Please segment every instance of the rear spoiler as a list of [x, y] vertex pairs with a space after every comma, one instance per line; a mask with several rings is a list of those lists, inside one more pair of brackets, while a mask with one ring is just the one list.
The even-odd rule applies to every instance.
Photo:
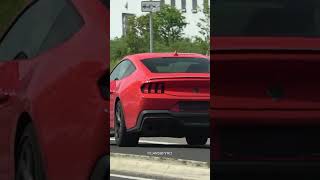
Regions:
[[253, 53], [258, 54], [296, 54], [320, 54], [320, 49], [265, 49], [249, 48], [245, 48], [241, 49], [211, 49], [210, 52], [212, 54], [249, 54]]

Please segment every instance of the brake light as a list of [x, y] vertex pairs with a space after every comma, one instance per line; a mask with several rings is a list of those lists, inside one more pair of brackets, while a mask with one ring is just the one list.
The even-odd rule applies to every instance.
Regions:
[[160, 83], [156, 82], [158, 83], [146, 83], [141, 86], [141, 91], [142, 93], [151, 94], [151, 93], [156, 94], [163, 94], [165, 90], [164, 83]]

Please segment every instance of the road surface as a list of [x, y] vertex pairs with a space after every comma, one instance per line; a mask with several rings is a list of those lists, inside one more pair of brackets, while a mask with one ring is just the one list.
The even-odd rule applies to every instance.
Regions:
[[141, 138], [137, 147], [119, 147], [115, 145], [114, 138], [110, 138], [110, 147], [111, 153], [121, 153], [130, 154], [143, 155], [158, 156], [172, 158], [190, 160], [201, 161], [206, 162], [210, 162], [210, 139], [208, 140], [207, 145], [203, 146], [188, 146], [184, 138]]
[[[119, 153], [140, 155], [147, 156], [154, 156], [181, 159], [199, 161], [206, 162], [210, 162], [210, 138], [205, 146], [188, 146], [184, 138], [140, 138], [139, 145], [136, 147], [119, 147], [115, 145], [114, 138], [110, 138], [110, 147], [111, 153]], [[153, 177], [143, 177], [136, 175], [125, 174], [117, 173], [112, 172], [110, 178], [112, 180], [126, 180], [130, 179], [135, 180], [145, 180], [160, 179]]]

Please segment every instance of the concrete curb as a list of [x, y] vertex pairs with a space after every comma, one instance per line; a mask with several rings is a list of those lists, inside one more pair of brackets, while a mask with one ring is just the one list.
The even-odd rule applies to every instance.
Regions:
[[210, 180], [210, 167], [209, 163], [196, 161], [177, 159], [163, 157], [135, 155], [130, 154], [110, 153], [110, 164], [111, 162], [110, 171], [112, 172], [116, 172], [133, 174], [150, 176], [159, 177], [167, 179], [195, 180]]

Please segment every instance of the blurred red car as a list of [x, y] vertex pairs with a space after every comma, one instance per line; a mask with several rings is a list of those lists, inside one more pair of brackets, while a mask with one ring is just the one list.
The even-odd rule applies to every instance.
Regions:
[[[212, 68], [213, 76], [211, 98], [212, 137], [212, 157], [213, 171], [218, 174], [229, 173], [251, 173], [264, 172], [293, 173], [300, 172], [305, 174], [319, 171], [320, 165], [320, 144], [317, 140], [320, 136], [320, 101], [318, 79], [320, 75], [320, 24], [318, 19], [320, 12], [320, 2], [315, 0], [297, 1], [278, 1], [260, 0], [256, 1], [242, 0], [217, 0], [214, 4], [214, 27], [211, 38], [212, 46], [211, 56], [213, 64]], [[232, 12], [227, 10], [232, 8]]]
[[110, 76], [110, 125], [112, 134], [114, 134], [116, 142], [118, 146], [133, 146], [137, 145], [140, 137], [155, 137], [159, 136], [168, 137], [186, 137], [187, 143], [191, 145], [201, 145], [206, 144], [209, 134], [209, 88], [210, 84], [209, 63], [209, 57], [200, 54], [166, 53], [145, 53], [127, 56], [115, 67]]
[[103, 179], [107, 172], [107, 158], [103, 158], [107, 153], [109, 145], [107, 113], [108, 105], [106, 88], [109, 87], [107, 72], [108, 66], [107, 59], [108, 37], [109, 32], [108, 23], [109, 10], [105, 1], [104, 5], [100, 0], [36, 0], [31, 2], [17, 18], [7, 32], [0, 41], [0, 180], [7, 180], [47, 180], [76, 180]]

